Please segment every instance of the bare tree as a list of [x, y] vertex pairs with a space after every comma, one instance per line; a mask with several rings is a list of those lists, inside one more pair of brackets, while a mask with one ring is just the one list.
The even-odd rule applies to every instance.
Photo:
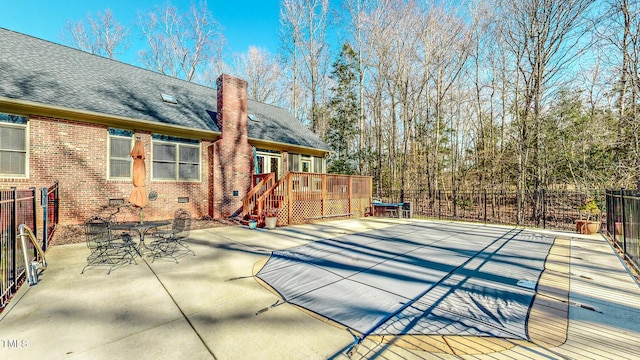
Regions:
[[84, 51], [112, 59], [127, 50], [129, 45], [127, 41], [129, 34], [129, 29], [120, 24], [114, 17], [111, 9], [107, 9], [103, 12], [98, 12], [95, 18], [90, 14], [83, 20], [75, 22], [69, 21], [64, 25], [64, 29], [61, 35], [62, 40], [69, 45]]
[[605, 14], [594, 22], [593, 29], [607, 55], [605, 59], [616, 78], [609, 80], [613, 85], [612, 92], [616, 94], [615, 112], [617, 117], [617, 139], [615, 149], [615, 159], [618, 163], [618, 170], [613, 172], [616, 182], [628, 183], [632, 179], [636, 182], [636, 188], [640, 191], [640, 111], [638, 104], [640, 97], [640, 2], [632, 0], [608, 0]]
[[475, 128], [474, 160], [478, 184], [480, 188], [495, 187], [497, 180], [495, 174], [499, 163], [495, 160], [497, 155], [493, 105], [496, 87], [496, 74], [491, 62], [486, 60], [490, 57], [491, 42], [490, 37], [494, 34], [492, 24], [495, 20], [491, 17], [492, 13], [487, 3], [483, 1], [477, 1], [471, 11], [472, 40], [471, 44], [472, 50], [470, 60], [473, 67], [472, 74], [469, 78], [473, 85], [473, 95], [475, 102], [473, 111], [475, 120], [474, 124]]
[[[515, 68], [512, 69], [515, 80], [513, 100], [513, 116], [518, 128], [519, 148], [517, 154], [519, 158], [518, 163], [519, 219], [523, 220], [522, 202], [525, 195], [525, 190], [530, 174], [536, 195], [545, 181], [541, 160], [542, 140], [541, 134], [544, 104], [543, 100], [552, 86], [574, 61], [580, 52], [581, 41], [585, 32], [585, 20], [583, 16], [594, 0], [498, 0], [498, 8], [501, 13], [503, 37], [505, 41], [504, 51], [510, 55]], [[537, 210], [534, 206], [534, 217]]]
[[[440, 148], [442, 135], [447, 123], [446, 116], [453, 120], [452, 116], [448, 113], [453, 109], [448, 107], [456, 105], [447, 103], [451, 92], [458, 83], [458, 79], [467, 63], [471, 49], [471, 33], [464, 21], [457, 16], [449, 14], [446, 9], [439, 7], [434, 7], [429, 14], [429, 27], [422, 39], [425, 49], [424, 63], [429, 72], [428, 77], [431, 83], [432, 93], [430, 97], [430, 102], [433, 109], [433, 122], [435, 128], [433, 146], [430, 150], [433, 157], [431, 164], [439, 167], [442, 163]], [[436, 190], [440, 187], [436, 180], [437, 168], [427, 169], [431, 177], [430, 188]], [[453, 165], [450, 171], [452, 190], [456, 180]], [[451, 146], [451, 162], [455, 161], [454, 153], [455, 147]], [[450, 125], [448, 130], [453, 130]]]
[[281, 69], [279, 64], [276, 60], [266, 49], [250, 46], [246, 53], [235, 54], [235, 70], [238, 75], [248, 81], [248, 93], [249, 97], [258, 101], [275, 105], [280, 103], [282, 99], [282, 93], [280, 88], [281, 80]]
[[176, 7], [168, 3], [145, 14], [139, 15], [139, 25], [149, 48], [141, 51], [137, 54], [141, 61], [147, 68], [169, 75], [193, 82], [206, 65], [218, 62], [222, 55], [222, 49], [225, 43], [220, 26], [207, 9], [207, 2], [201, 2], [199, 6], [192, 4], [187, 14], [181, 14]]
[[317, 132], [321, 126], [319, 119], [321, 118], [319, 110], [322, 105], [320, 101], [322, 91], [321, 87], [324, 83], [329, 65], [327, 59], [328, 44], [326, 40], [327, 20], [329, 5], [329, 0], [283, 0], [281, 7], [282, 40], [285, 48], [291, 57], [292, 63], [294, 115], [299, 116], [300, 114], [297, 98], [298, 81], [301, 81], [310, 93], [310, 99], [309, 110], [312, 130]]
[[299, 42], [302, 29], [301, 18], [296, 15], [302, 11], [301, 3], [294, 1], [284, 1], [281, 3], [280, 18], [280, 35], [285, 53], [284, 62], [291, 73], [287, 74], [290, 78], [290, 87], [291, 107], [294, 117], [299, 118], [300, 114], [299, 93], [299, 81], [301, 62], [299, 58], [300, 47]]

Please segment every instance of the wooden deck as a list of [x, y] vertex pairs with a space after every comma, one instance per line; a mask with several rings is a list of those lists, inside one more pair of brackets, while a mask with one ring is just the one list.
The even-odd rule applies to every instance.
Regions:
[[372, 178], [367, 176], [292, 172], [288, 172], [276, 181], [274, 174], [263, 174], [253, 175], [252, 183], [253, 187], [243, 199], [243, 206], [239, 214], [241, 218], [248, 217], [258, 222], [258, 226], [262, 225], [266, 212], [275, 212], [278, 226], [303, 224], [321, 220], [344, 218], [357, 218], [366, 216], [371, 212], [372, 194]]
[[538, 287], [539, 294], [534, 301], [528, 329], [531, 342], [502, 339], [471, 337], [433, 337], [367, 338], [357, 349], [352, 359], [566, 359], [640, 359], [640, 287], [627, 270], [608, 242], [599, 235], [574, 237], [565, 233], [557, 239], [549, 257]]

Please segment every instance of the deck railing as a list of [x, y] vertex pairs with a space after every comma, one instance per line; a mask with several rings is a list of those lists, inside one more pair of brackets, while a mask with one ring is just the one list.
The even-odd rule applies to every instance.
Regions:
[[[243, 209], [243, 213], [248, 214], [254, 213], [258, 219], [262, 219], [266, 214], [274, 212], [278, 218], [278, 225], [288, 225], [308, 223], [322, 219], [333, 218], [362, 217], [371, 210], [372, 180], [370, 176], [358, 176], [297, 172], [288, 172], [271, 187], [265, 186], [266, 190], [256, 198], [253, 206], [247, 201], [249, 208]], [[255, 195], [252, 190], [251, 194]]]
[[606, 218], [606, 230], [613, 240], [614, 244], [622, 251], [626, 259], [638, 269], [640, 269], [640, 195], [637, 191], [620, 189], [621, 190], [607, 190], [606, 195], [606, 204], [607, 209]]
[[252, 176], [252, 188], [249, 192], [243, 199], [243, 206], [239, 215], [242, 218], [249, 214], [257, 212], [257, 207], [263, 205], [258, 203], [258, 199], [267, 191], [271, 189], [275, 184], [275, 173], [269, 173], [267, 174], [257, 174]]

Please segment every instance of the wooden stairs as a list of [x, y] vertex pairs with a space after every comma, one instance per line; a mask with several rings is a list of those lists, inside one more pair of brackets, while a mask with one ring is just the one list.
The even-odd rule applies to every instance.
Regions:
[[249, 221], [257, 221], [257, 227], [265, 227], [265, 217], [274, 214], [276, 217], [284, 201], [281, 196], [274, 196], [273, 191], [279, 184], [275, 181], [275, 173], [268, 174], [259, 174], [253, 176], [253, 187], [243, 199], [243, 208], [238, 216], [241, 224], [249, 226]]

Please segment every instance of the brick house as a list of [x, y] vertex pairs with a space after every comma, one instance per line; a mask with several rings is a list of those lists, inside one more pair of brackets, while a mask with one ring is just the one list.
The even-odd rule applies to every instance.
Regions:
[[45, 187], [57, 180], [60, 185], [60, 224], [80, 223], [114, 199], [127, 199], [132, 190], [132, 159], [128, 154], [137, 138], [144, 143], [146, 155], [146, 191], [155, 195], [144, 210], [146, 219], [170, 218], [176, 208], [185, 208], [197, 218], [207, 216], [217, 218], [230, 216], [242, 206], [241, 199], [250, 190], [252, 174], [274, 172], [279, 176], [288, 171], [325, 172], [329, 147], [284, 109], [247, 99], [247, 82], [224, 74], [218, 78], [216, 89], [184, 81], [130, 65], [8, 30], [0, 28], [0, 187]]

